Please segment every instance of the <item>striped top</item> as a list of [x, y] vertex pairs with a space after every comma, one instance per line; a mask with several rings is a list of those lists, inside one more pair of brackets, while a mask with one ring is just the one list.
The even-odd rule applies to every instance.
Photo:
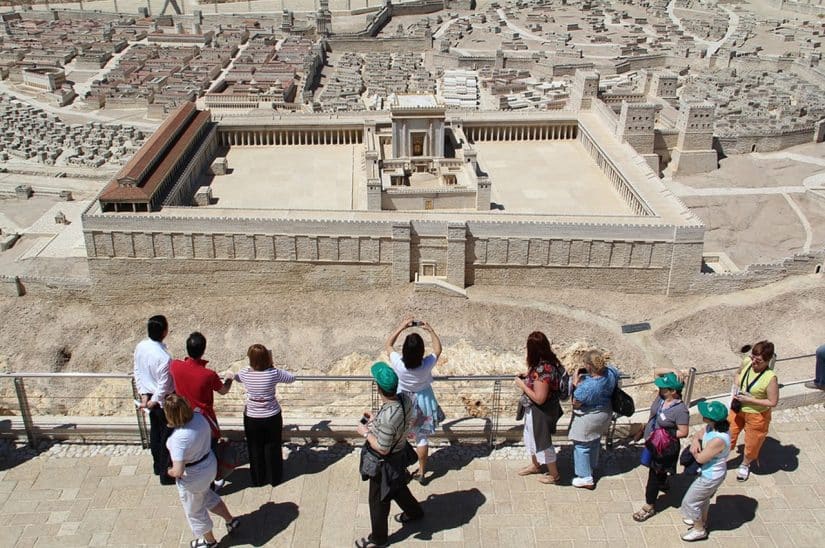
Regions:
[[248, 367], [239, 372], [235, 377], [237, 381], [243, 384], [247, 393], [245, 415], [251, 418], [267, 418], [282, 412], [276, 396], [276, 384], [281, 383], [291, 383], [295, 381], [295, 377], [290, 373], [273, 367], [262, 371], [257, 371]]

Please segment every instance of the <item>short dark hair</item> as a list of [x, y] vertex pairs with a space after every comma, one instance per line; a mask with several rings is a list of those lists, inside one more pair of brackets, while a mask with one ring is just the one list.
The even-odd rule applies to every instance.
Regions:
[[751, 350], [751, 353], [756, 356], [760, 356], [766, 363], [770, 361], [774, 356], [775, 347], [773, 343], [766, 340], [762, 340], [754, 344]]
[[156, 315], [151, 317], [150, 317], [147, 323], [147, 334], [150, 339], [157, 342], [161, 342], [168, 330], [168, 323], [166, 317], [162, 315]]
[[206, 339], [204, 335], [197, 331], [190, 334], [186, 342], [187, 354], [191, 357], [197, 359], [201, 358], [205, 352], [206, 346]]
[[713, 427], [715, 431], [722, 433], [729, 432], [730, 422], [726, 418], [720, 421], [712, 421]]
[[405, 340], [402, 349], [402, 357], [404, 364], [407, 369], [414, 369], [422, 365], [425, 349], [424, 341], [418, 333], [410, 333]]
[[387, 391], [382, 388], [376, 383], [375, 384], [375, 385], [380, 394], [389, 399], [395, 399], [397, 395], [398, 394], [394, 391]]

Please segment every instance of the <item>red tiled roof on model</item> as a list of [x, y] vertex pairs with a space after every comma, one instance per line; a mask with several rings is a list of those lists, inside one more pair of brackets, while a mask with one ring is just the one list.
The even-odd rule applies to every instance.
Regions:
[[109, 202], [149, 202], [161, 181], [155, 175], [161, 172], [160, 165], [168, 158], [175, 158], [174, 151], [181, 150], [185, 151], [201, 126], [209, 120], [209, 112], [198, 112], [193, 102], [186, 102], [172, 113], [101, 193], [99, 200]]

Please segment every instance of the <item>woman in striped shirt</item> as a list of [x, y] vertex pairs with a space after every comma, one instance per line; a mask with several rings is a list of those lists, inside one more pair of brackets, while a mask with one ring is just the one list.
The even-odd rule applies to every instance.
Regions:
[[274, 367], [271, 351], [261, 344], [253, 344], [247, 351], [250, 366], [242, 370], [234, 376], [235, 380], [243, 384], [246, 390], [246, 403], [244, 413], [244, 427], [250, 463], [251, 482], [253, 486], [262, 486], [268, 483], [272, 486], [278, 485], [282, 477], [282, 432], [283, 424], [281, 408], [276, 397], [276, 384], [281, 383], [292, 383], [296, 378], [288, 372]]

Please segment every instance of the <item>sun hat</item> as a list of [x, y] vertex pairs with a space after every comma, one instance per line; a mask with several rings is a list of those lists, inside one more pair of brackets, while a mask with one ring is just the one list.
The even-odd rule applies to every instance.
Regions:
[[702, 416], [715, 422], [723, 420], [728, 416], [728, 409], [724, 404], [718, 401], [713, 401], [709, 402], [705, 401], [698, 402], [698, 410]]
[[654, 381], [654, 383], [657, 387], [662, 388], [676, 390], [680, 390], [684, 387], [684, 383], [680, 381], [675, 373], [670, 372], [662, 376], [657, 377]]
[[386, 392], [395, 392], [398, 384], [398, 378], [396, 373], [389, 365], [384, 362], [375, 362], [371, 368], [371, 374], [378, 386]]

